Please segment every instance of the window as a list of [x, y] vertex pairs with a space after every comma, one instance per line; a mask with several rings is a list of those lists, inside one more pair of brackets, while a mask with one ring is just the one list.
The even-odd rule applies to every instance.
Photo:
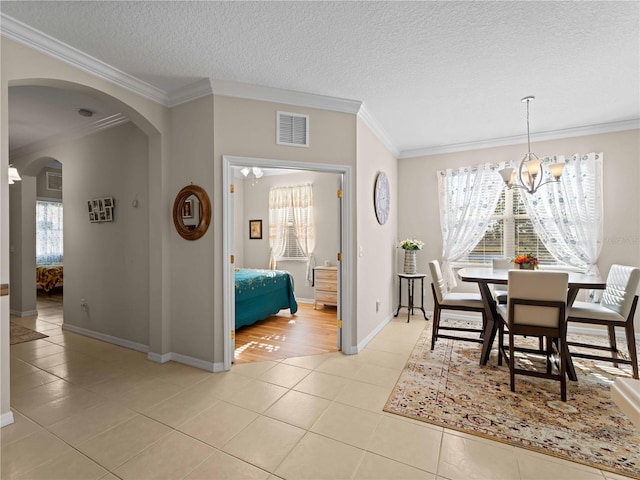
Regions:
[[277, 187], [271, 188], [269, 194], [269, 238], [271, 250], [270, 268], [275, 268], [276, 261], [283, 260], [300, 260], [307, 261], [312, 255], [315, 245], [315, 236], [313, 222], [313, 192], [311, 183], [306, 185]]
[[41, 264], [55, 264], [62, 263], [63, 259], [63, 207], [62, 203], [55, 202], [37, 201], [36, 204], [36, 263]]
[[284, 250], [281, 256], [276, 259], [280, 260], [307, 260], [307, 256], [302, 249], [297, 237], [294, 221], [293, 209], [289, 207], [287, 214], [287, 224], [284, 242]]
[[549, 252], [541, 241], [536, 233], [531, 220], [525, 209], [521, 196], [526, 194], [517, 189], [505, 190], [501, 195], [490, 223], [482, 239], [470, 253], [467, 260], [474, 263], [490, 263], [493, 258], [512, 258], [520, 254], [532, 253], [539, 259], [541, 264], [558, 264], [556, 260]]

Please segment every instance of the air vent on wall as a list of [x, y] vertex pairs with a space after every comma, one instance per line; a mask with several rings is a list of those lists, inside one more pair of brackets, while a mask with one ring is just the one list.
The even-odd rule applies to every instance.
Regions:
[[46, 188], [49, 190], [58, 191], [62, 191], [62, 174], [57, 172], [46, 172]]
[[309, 147], [309, 116], [305, 115], [278, 111], [277, 114], [277, 145], [300, 146]]

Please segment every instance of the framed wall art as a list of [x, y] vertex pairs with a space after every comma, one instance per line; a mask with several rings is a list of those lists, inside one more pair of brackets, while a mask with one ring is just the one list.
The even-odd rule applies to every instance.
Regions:
[[249, 223], [249, 238], [252, 239], [262, 239], [262, 220], [250, 220]]
[[92, 223], [114, 222], [114, 209], [115, 205], [113, 197], [104, 197], [88, 200], [87, 202], [89, 217], [89, 221]]

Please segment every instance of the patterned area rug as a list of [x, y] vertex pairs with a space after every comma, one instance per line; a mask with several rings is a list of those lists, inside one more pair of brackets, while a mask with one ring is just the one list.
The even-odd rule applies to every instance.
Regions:
[[48, 337], [49, 336], [20, 325], [10, 321], [10, 345], [17, 344], [34, 340]]
[[[610, 386], [618, 375], [630, 376], [630, 366], [622, 366], [624, 370], [616, 369], [613, 364], [573, 358], [579, 382], [568, 381], [567, 403], [560, 401], [560, 385], [557, 381], [516, 375], [515, 393], [510, 391], [508, 366], [497, 366], [497, 348], [486, 366], [479, 366], [480, 345], [476, 343], [439, 339], [434, 350], [430, 350], [431, 329], [429, 325], [422, 334], [385, 406], [384, 411], [521, 447], [640, 479], [640, 431], [634, 431], [632, 423], [610, 399]], [[520, 358], [520, 364], [528, 362], [529, 358]]]

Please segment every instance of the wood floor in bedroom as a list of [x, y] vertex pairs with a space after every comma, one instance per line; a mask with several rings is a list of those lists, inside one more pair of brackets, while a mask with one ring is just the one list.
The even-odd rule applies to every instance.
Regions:
[[296, 315], [292, 316], [287, 309], [253, 325], [240, 328], [236, 332], [235, 344], [236, 348], [236, 364], [311, 355], [337, 351], [336, 307], [324, 307], [320, 305], [315, 310], [313, 304], [299, 303], [299, 308]]

